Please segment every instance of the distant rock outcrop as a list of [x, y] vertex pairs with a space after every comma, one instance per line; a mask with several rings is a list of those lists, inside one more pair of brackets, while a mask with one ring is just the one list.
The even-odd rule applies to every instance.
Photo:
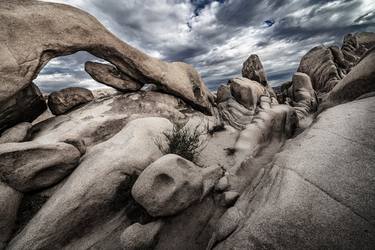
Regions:
[[332, 102], [336, 104], [345, 102], [352, 101], [368, 93], [375, 92], [375, 47], [374, 47], [366, 53], [355, 67], [353, 67], [349, 74], [338, 83], [331, 91], [328, 96], [327, 101]]
[[325, 47], [327, 46], [319, 46], [312, 49], [301, 59], [300, 64], [297, 71], [305, 73], [310, 76], [314, 90], [320, 93], [326, 93], [333, 89], [339, 81], [345, 77], [350, 72], [351, 68], [357, 64], [360, 59], [366, 52], [369, 49], [375, 45], [375, 34], [363, 32], [362, 33], [348, 34], [345, 38], [341, 49], [335, 46]]
[[73, 108], [91, 101], [95, 98], [94, 97], [91, 91], [87, 89], [78, 87], [69, 87], [49, 94], [48, 99], [48, 106], [51, 111], [53, 115], [60, 115], [65, 113]]
[[268, 84], [267, 81], [267, 77], [265, 71], [261, 62], [257, 54], [253, 54], [249, 56], [249, 57], [243, 64], [242, 72], [242, 76], [251, 80], [256, 81], [265, 86]]
[[18, 209], [22, 199], [23, 195], [19, 192], [6, 184], [0, 181], [0, 249], [5, 249], [9, 239], [11, 236], [15, 227]]

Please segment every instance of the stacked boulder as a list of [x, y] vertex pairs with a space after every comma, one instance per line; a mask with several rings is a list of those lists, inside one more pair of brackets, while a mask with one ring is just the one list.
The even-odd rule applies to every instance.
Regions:
[[269, 103], [276, 104], [278, 103], [273, 89], [268, 85], [266, 73], [260, 60], [257, 55], [250, 55], [250, 57], [244, 62], [242, 72], [242, 77], [237, 77], [228, 81], [228, 85], [221, 85], [217, 92], [217, 100], [218, 109], [222, 119], [227, 123], [237, 129], [244, 129], [247, 124], [251, 123], [253, 117], [257, 111], [257, 106], [263, 107], [260, 104], [261, 99], [269, 98]]
[[82, 104], [86, 104], [94, 99], [94, 97], [91, 91], [87, 89], [79, 87], [71, 87], [67, 88], [54, 92], [50, 93], [48, 97], [48, 106], [51, 111], [53, 115], [60, 115], [65, 113]]

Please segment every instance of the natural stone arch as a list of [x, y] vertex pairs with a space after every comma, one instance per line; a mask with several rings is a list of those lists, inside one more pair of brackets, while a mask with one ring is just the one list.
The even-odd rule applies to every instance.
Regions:
[[0, 44], [0, 103], [4, 102], [29, 85], [36, 77], [42, 68], [53, 58], [60, 56], [69, 55], [79, 51], [86, 51], [115, 65], [117, 69], [128, 77], [142, 83], [153, 83], [162, 87], [164, 91], [177, 95], [198, 109], [209, 113], [210, 111], [212, 97], [198, 73], [190, 65], [178, 62], [168, 63], [149, 56], [123, 42], [111, 33], [92, 16], [83, 11], [73, 7], [61, 4], [32, 1], [14, 0], [10, 1], [6, 0], [0, 6], [0, 36], [2, 40]]

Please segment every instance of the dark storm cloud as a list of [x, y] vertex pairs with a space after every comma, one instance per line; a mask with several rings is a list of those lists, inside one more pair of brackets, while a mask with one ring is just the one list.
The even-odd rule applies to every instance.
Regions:
[[[346, 33], [362, 31], [375, 31], [375, 3], [370, 0], [307, 0], [301, 1], [283, 0], [275, 1], [267, 0], [263, 1], [247, 0], [151, 0], [147, 1], [127, 0], [49, 0], [68, 3], [85, 10], [97, 17], [104, 25], [123, 40], [153, 56], [169, 61], [183, 61], [194, 65], [201, 74], [208, 86], [213, 89], [220, 83], [226, 83], [228, 79], [240, 75], [243, 61], [251, 54], [259, 54], [267, 73], [271, 84], [279, 84], [291, 78], [292, 74], [297, 69], [300, 58], [313, 47], [322, 44], [339, 44]], [[66, 82], [68, 86], [73, 81], [80, 81], [91, 86], [96, 86], [87, 74], [83, 72], [83, 64], [86, 60], [90, 60], [90, 55], [78, 53], [72, 56], [58, 59], [53, 64], [49, 64], [42, 73], [45, 84], [53, 79], [48, 74], [55, 74], [59, 87], [63, 85], [62, 77], [67, 76]], [[265, 20], [275, 20], [274, 24], [270, 28], [265, 24]]]

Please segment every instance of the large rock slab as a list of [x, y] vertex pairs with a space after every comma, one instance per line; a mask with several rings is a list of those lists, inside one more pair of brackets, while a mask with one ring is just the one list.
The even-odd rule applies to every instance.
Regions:
[[48, 97], [48, 106], [51, 111], [53, 115], [60, 115], [67, 112], [72, 109], [82, 104], [88, 103], [94, 99], [94, 97], [91, 91], [87, 89], [79, 87], [69, 87], [61, 90], [50, 93]]
[[253, 54], [249, 56], [249, 57], [243, 64], [242, 72], [242, 76], [251, 80], [256, 81], [260, 83], [264, 86], [267, 86], [267, 77], [265, 71], [261, 62], [257, 54]]
[[[0, 8], [0, 35], [3, 39], [0, 49], [0, 69], [2, 73], [0, 77], [0, 102], [5, 101], [30, 84], [40, 71], [52, 58], [63, 55], [69, 55], [81, 50], [87, 51], [115, 65], [119, 71], [133, 79], [145, 84], [152, 83], [159, 85], [166, 91], [182, 98], [203, 111], [210, 112], [211, 102], [211, 95], [196, 70], [190, 65], [179, 62], [168, 63], [149, 56], [121, 41], [110, 32], [92, 16], [81, 10], [67, 5], [37, 1], [2, 1]], [[11, 29], [12, 34], [8, 35]]]
[[85, 71], [90, 74], [91, 77], [97, 81], [104, 84], [114, 88], [120, 91], [125, 92], [136, 91], [142, 88], [144, 84], [132, 79], [118, 70], [114, 66], [95, 62], [85, 62]]
[[65, 183], [58, 189], [20, 233], [13, 239], [8, 247], [10, 249], [48, 249], [52, 248], [85, 249], [92, 247], [102, 249], [121, 249], [120, 236], [121, 232], [135, 219], [133, 214], [139, 215], [143, 210], [135, 205], [130, 196], [131, 188], [135, 180], [135, 176], [139, 174], [154, 161], [163, 155], [154, 140], [163, 132], [172, 128], [172, 124], [165, 118], [150, 117], [131, 121], [118, 133], [107, 141], [96, 145], [88, 150], [81, 163], [69, 177]]
[[0, 240], [0, 248], [1, 250], [5, 249], [5, 247], [14, 229], [16, 220], [17, 212], [22, 198], [22, 194], [4, 183], [0, 181]]
[[78, 164], [81, 155], [78, 149], [71, 145], [65, 143], [49, 144], [42, 144], [35, 142], [25, 142], [21, 143], [10, 143], [0, 144], [0, 176], [2, 180], [12, 187], [22, 192], [27, 192], [36, 190], [50, 186], [58, 182], [71, 172]]
[[[47, 106], [43, 97], [40, 91], [36, 85], [32, 84], [25, 87], [25, 88], [16, 93], [13, 93], [13, 96], [8, 96], [7, 100], [0, 100], [0, 133], [7, 129], [12, 127], [21, 122], [31, 122], [35, 119], [46, 110]], [[0, 96], [6, 92], [6, 90], [3, 90], [4, 86], [2, 82], [2, 78], [4, 74], [0, 75]], [[1, 70], [1, 63], [5, 62], [0, 60], [0, 72]]]
[[10, 128], [2, 133], [0, 137], [0, 144], [3, 143], [17, 142], [21, 142], [29, 139], [30, 135], [30, 130], [32, 126], [32, 124], [28, 122], [22, 122], [11, 128]]
[[217, 245], [214, 249], [323, 249], [372, 249], [375, 245], [375, 193], [374, 182], [375, 170], [374, 166], [375, 158], [374, 147], [375, 141], [372, 135], [375, 131], [375, 111], [373, 105], [375, 97], [371, 97], [337, 106], [327, 110], [320, 114], [317, 120], [312, 126], [294, 139], [288, 141], [283, 151], [277, 155], [272, 164], [259, 172], [259, 176], [243, 193], [235, 205], [239, 211], [240, 217], [237, 229], [227, 238]]

